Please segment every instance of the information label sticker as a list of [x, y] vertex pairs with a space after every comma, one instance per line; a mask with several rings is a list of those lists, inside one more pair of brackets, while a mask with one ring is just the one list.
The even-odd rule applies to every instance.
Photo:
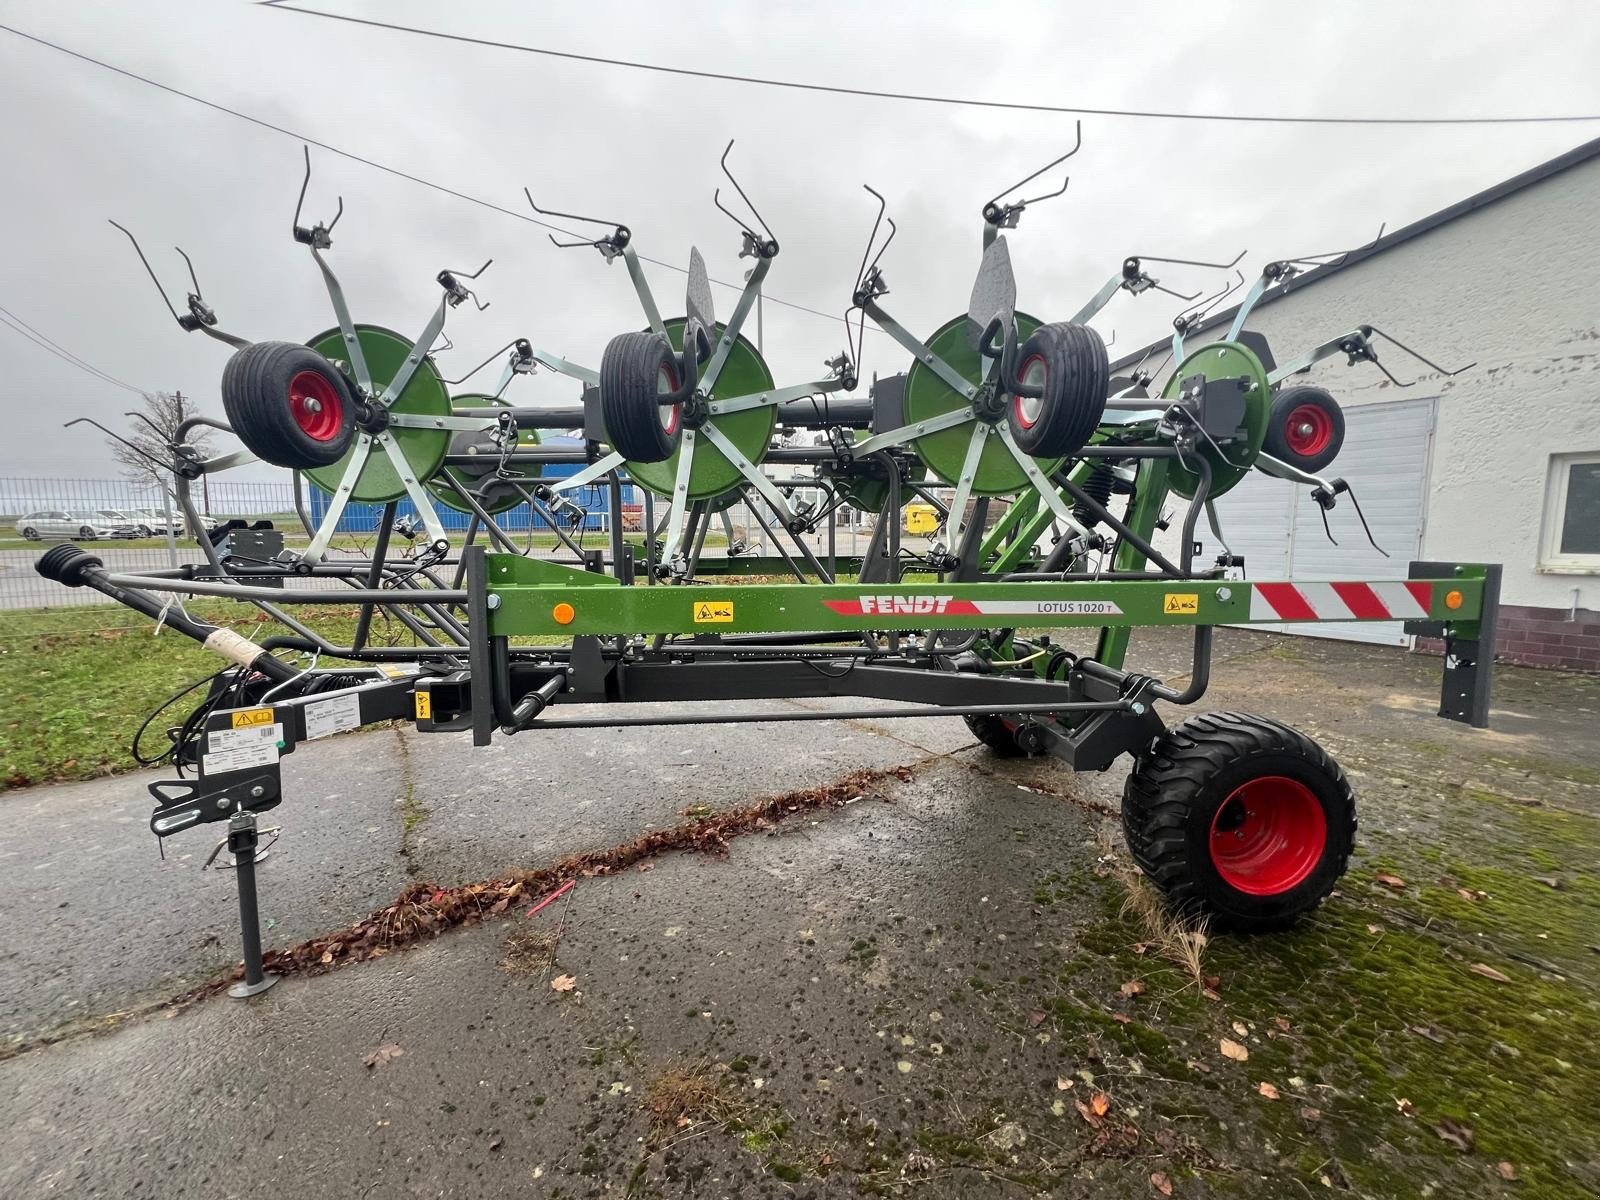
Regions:
[[699, 601], [694, 603], [693, 619], [695, 623], [732, 623], [734, 619], [734, 602], [730, 600], [718, 600], [716, 601]]
[[235, 730], [256, 727], [273, 725], [273, 710], [269, 708], [259, 708], [255, 709], [239, 711], [232, 714], [232, 725]]
[[313, 740], [360, 726], [360, 702], [357, 693], [309, 703], [303, 708], [307, 740]]
[[431, 719], [431, 693], [419, 690], [414, 693], [414, 707], [415, 715], [418, 720]]
[[1199, 594], [1173, 594], [1169, 593], [1164, 596], [1164, 615], [1198, 614]]
[[208, 736], [208, 748], [202, 764], [204, 773], [210, 775], [247, 769], [276, 763], [280, 758], [279, 743], [282, 739], [282, 724], [274, 723], [211, 732]]

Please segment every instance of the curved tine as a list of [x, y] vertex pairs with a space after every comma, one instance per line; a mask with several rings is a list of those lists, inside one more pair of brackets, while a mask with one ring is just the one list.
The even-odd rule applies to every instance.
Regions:
[[[731, 138], [719, 161], [719, 165], [742, 199], [761, 226], [768, 241], [777, 241], [771, 228], [750, 200], [742, 187], [727, 166], [727, 160], [735, 141]], [[739, 222], [742, 227], [744, 222]], [[722, 207], [718, 202], [718, 208]], [[724, 208], [723, 212], [729, 211]]]
[[1476, 359], [1455, 370], [1450, 370], [1434, 362], [1390, 334], [1375, 326], [1368, 324], [1365, 328], [1390, 342], [1407, 354], [1447, 377], [1453, 377], [1477, 365]]
[[471, 279], [475, 279], [482, 275], [485, 270], [493, 263], [492, 257], [484, 263], [476, 272], [470, 274], [457, 270], [446, 268], [447, 272], [459, 278]]
[[1386, 222], [1380, 224], [1379, 232], [1370, 243], [1337, 252], [1327, 252], [1288, 259], [1282, 261], [1295, 264], [1307, 264], [1312, 267], [1321, 266], [1339, 266], [1353, 253], [1374, 248], [1381, 239], [1386, 229]]
[[108, 222], [125, 235], [130, 240], [149, 276], [157, 288], [165, 304], [175, 321], [180, 320], [179, 316], [155, 274], [134, 235], [125, 227], [113, 220], [108, 218]]
[[[524, 190], [525, 196], [533, 210], [541, 215], [550, 216], [612, 226], [616, 228], [624, 228], [623, 223], [584, 215], [543, 209], [534, 201], [530, 191], [525, 185]], [[593, 244], [591, 243], [577, 243], [581, 244]]]
[[172, 470], [172, 464], [161, 461], [147, 452], [92, 418], [80, 417], [64, 423], [64, 428], [80, 423], [89, 423], [130, 450], [141, 458], [155, 466], [168, 470]]
[[145, 422], [157, 436], [164, 440], [170, 440], [170, 434], [159, 426], [145, 413], [133, 410], [124, 411], [124, 416], [136, 418]]
[[334, 228], [342, 217], [344, 210], [342, 195], [337, 196], [338, 205], [335, 217], [327, 226], [325, 232], [331, 235]]
[[311, 175], [311, 165], [309, 155], [309, 145], [302, 144], [305, 168], [302, 184], [299, 193], [292, 223], [292, 229], [299, 229], [304, 199], [308, 188]]
[[720, 189], [714, 189], [713, 205], [730, 218], [745, 233], [754, 239], [759, 235], [744, 221], [725, 206], [720, 203]]
[[856, 286], [859, 286], [865, 275], [878, 230], [883, 220], [886, 210], [886, 198], [869, 185], [864, 183], [862, 187], [879, 201], [879, 209], [866, 245], [856, 278]]
[[1214, 307], [1244, 283], [1243, 272], [1236, 272], [1237, 280], [1227, 282], [1220, 291], [1180, 314], [1178, 319], [1190, 324], [1204, 317]]
[[[1008, 193], [1015, 191], [1076, 154], [1082, 146], [1081, 120], [1077, 120], [1075, 131], [1075, 144], [1069, 151], [1014, 184], [1004, 188], [986, 203], [985, 207], [994, 206]], [[1059, 195], [1067, 189], [1065, 181], [1060, 190], [1022, 203], [1027, 204]]]
[[440, 337], [444, 339], [445, 344], [441, 346], [436, 345], [429, 350], [429, 355], [434, 355], [454, 349], [454, 343], [441, 328]]
[[1155, 262], [1173, 265], [1183, 265], [1211, 269], [1232, 270], [1246, 255], [1249, 251], [1245, 248], [1229, 262], [1214, 262], [1143, 255], [1132, 256], [1143, 262]]
[[203, 294], [197, 279], [196, 273], [189, 255], [180, 247], [175, 246], [174, 248], [184, 260], [187, 265], [194, 291], [195, 297], [203, 299]]
[[492, 352], [485, 360], [457, 379], [445, 379], [441, 381], [448, 385], [456, 386], [464, 382], [493, 362], [508, 350], [516, 346], [516, 338], [504, 346]]
[[1151, 287], [1156, 290], [1183, 300], [1186, 303], [1192, 302], [1202, 295], [1201, 291], [1191, 294], [1185, 294], [1164, 286], [1156, 282], [1152, 282]]
[[875, 269], [877, 265], [892, 242], [897, 232], [897, 227], [892, 218], [885, 218], [890, 230], [888, 236], [873, 258], [868, 270]]

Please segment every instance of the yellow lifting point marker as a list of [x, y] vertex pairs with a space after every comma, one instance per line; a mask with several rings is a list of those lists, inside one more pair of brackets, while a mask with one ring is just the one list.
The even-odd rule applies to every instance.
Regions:
[[1457, 610], [1461, 608], [1464, 601], [1463, 594], [1458, 590], [1450, 590], [1445, 597], [1445, 603], [1446, 607], [1452, 610]]
[[569, 625], [575, 620], [575, 609], [570, 603], [562, 602], [555, 605], [552, 611], [553, 618], [559, 625]]

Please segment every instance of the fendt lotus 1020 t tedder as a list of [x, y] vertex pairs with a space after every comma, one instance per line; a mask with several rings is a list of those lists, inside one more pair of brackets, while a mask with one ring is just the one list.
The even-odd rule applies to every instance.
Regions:
[[[70, 543], [48, 550], [37, 569], [65, 586], [95, 588], [226, 659], [161, 752], [180, 777], [151, 785], [157, 838], [222, 821], [236, 862], [245, 951], [240, 996], [266, 988], [254, 896], [259, 814], [281, 803], [281, 760], [311, 738], [401, 717], [421, 731], [471, 731], [473, 742], [558, 728], [951, 715], [998, 755], [1053, 755], [1075, 770], [1102, 770], [1131, 755], [1121, 817], [1132, 856], [1174, 906], [1236, 930], [1276, 929], [1321, 903], [1346, 867], [1356, 824], [1351, 788], [1335, 761], [1309, 737], [1267, 717], [1218, 711], [1168, 727], [1159, 706], [1191, 706], [1206, 694], [1214, 626], [1280, 622], [1401, 620], [1446, 642], [1441, 716], [1486, 723], [1499, 574], [1495, 565], [1415, 562], [1404, 580], [1245, 580], [1237, 557], [1198, 563], [1197, 519], [1252, 470], [1307, 487], [1326, 517], [1349, 485], [1324, 473], [1340, 451], [1344, 418], [1328, 391], [1292, 381], [1329, 355], [1378, 366], [1379, 329], [1362, 324], [1278, 364], [1262, 336], [1243, 328], [1258, 299], [1333, 256], [1272, 261], [1246, 291], [1221, 339], [1186, 345], [1197, 323], [1246, 281], [1234, 265], [1133, 255], [1068, 319], [1048, 323], [1018, 308], [1008, 237], [1034, 199], [1015, 196], [1072, 152], [983, 205], [981, 259], [967, 309], [920, 338], [886, 312], [883, 258], [895, 231], [882, 196], [844, 316], [845, 346], [820, 378], [780, 385], [743, 331], [779, 253], [779, 242], [726, 167], [747, 219], [722, 203], [754, 265], [727, 321], [717, 321], [703, 258], [691, 251], [683, 314], [663, 318], [625, 224], [595, 221], [599, 236], [564, 241], [624, 262], [645, 327], [597, 338], [598, 369], [548, 353], [517, 336], [477, 369], [504, 364], [495, 390], [452, 394], [433, 360], [447, 317], [470, 300], [480, 272], [440, 271], [441, 295], [415, 338], [356, 320], [328, 260], [334, 223], [301, 224], [311, 159], [291, 230], [324, 277], [337, 324], [302, 341], [252, 342], [222, 331], [197, 282], [177, 323], [232, 347], [220, 384], [227, 421], [195, 416], [177, 431], [162, 462], [195, 529], [194, 481], [255, 459], [292, 472], [308, 545], [285, 549], [281, 530], [229, 528], [199, 542], [205, 562], [129, 575]], [[1166, 363], [1113, 379], [1094, 317], [1118, 292], [1166, 294], [1182, 301]], [[1153, 625], [1193, 628], [1193, 666], [1179, 687], [1128, 665], [1130, 630]], [[183, 597], [224, 597], [255, 606], [284, 630], [259, 642], [187, 614]], [[704, 554], [709, 527], [743, 501], [779, 552]], [[909, 366], [853, 399], [867, 320], [909, 355]], [[563, 532], [582, 488], [609, 491], [609, 545], [587, 551]], [[876, 515], [864, 554], [850, 559], [811, 545], [842, 508]], [[517, 405], [506, 392], [539, 367], [576, 380], [575, 403]], [[384, 506], [370, 554], [337, 549], [333, 537], [351, 502]], [[697, 701], [856, 697], [874, 704], [701, 713]], [[1203, 297], [1162, 286], [1151, 269], [1218, 270], [1237, 281]], [[507, 533], [517, 509], [557, 531], [557, 554], [533, 553]], [[359, 607], [347, 645], [318, 632], [315, 606], [335, 598]], [[644, 490], [643, 535], [629, 538], [618, 515], [624, 481]], [[207, 459], [188, 440], [200, 425], [233, 434], [244, 448]], [[906, 506], [937, 513], [931, 545], [902, 545]], [[374, 645], [370, 632], [379, 612], [412, 632], [415, 646]], [[463, 544], [451, 546], [438, 505], [468, 518]], [[305, 501], [307, 481], [327, 495], [318, 521]], [[578, 443], [543, 444], [549, 430], [582, 430]], [[1169, 520], [1178, 526], [1175, 552], [1156, 546]], [[592, 219], [534, 208], [568, 224]]]

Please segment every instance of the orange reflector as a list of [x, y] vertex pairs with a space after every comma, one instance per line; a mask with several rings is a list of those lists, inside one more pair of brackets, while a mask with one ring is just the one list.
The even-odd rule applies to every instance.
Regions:
[[1452, 610], [1456, 610], [1462, 607], [1463, 601], [1463, 594], [1457, 590], [1450, 590], [1445, 597], [1445, 603], [1446, 607]]
[[571, 604], [563, 602], [555, 605], [552, 611], [552, 615], [557, 624], [566, 625], [572, 623], [575, 618], [575, 610]]

